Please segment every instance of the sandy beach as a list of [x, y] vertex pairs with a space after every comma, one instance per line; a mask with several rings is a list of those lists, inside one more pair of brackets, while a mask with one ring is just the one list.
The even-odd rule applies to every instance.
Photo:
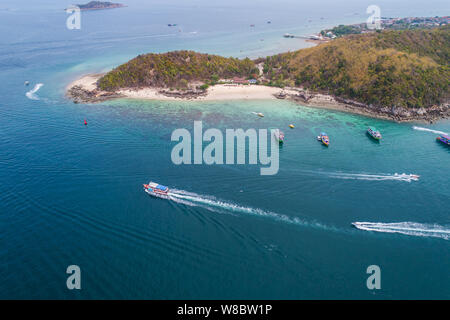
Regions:
[[[225, 85], [219, 84], [207, 89], [206, 95], [196, 97], [195, 100], [211, 101], [224, 100], [259, 100], [276, 99], [275, 95], [283, 91], [288, 94], [290, 90], [282, 90], [279, 88], [256, 85]], [[148, 88], [135, 90], [122, 90], [118, 91], [125, 96], [131, 98], [161, 100], [186, 100], [186, 98], [174, 97], [167, 96], [159, 92], [160, 89]]]
[[[219, 84], [208, 88], [205, 95], [193, 97], [177, 97], [165, 95], [159, 91], [163, 90], [168, 90], [163, 88], [123, 89], [116, 92], [122, 97], [137, 99], [142, 99], [166, 101], [183, 101], [190, 100], [201, 101], [246, 100], [274, 100], [279, 93], [283, 92], [287, 99], [294, 100], [302, 105], [306, 106], [337, 110], [367, 115], [372, 115], [364, 110], [360, 110], [338, 102], [332, 96], [321, 94], [312, 95], [308, 101], [302, 101], [296, 98], [300, 92], [299, 89], [290, 88], [286, 89], [261, 85], [241, 85]], [[96, 92], [96, 82], [103, 74], [88, 74], [74, 81], [67, 86], [67, 90], [77, 86], [83, 89], [91, 92], [95, 92], [95, 96], [100, 96], [105, 93], [101, 91]]]
[[103, 74], [90, 74], [80, 77], [82, 78], [77, 79], [69, 84], [66, 88], [66, 91], [75, 86], [79, 86], [86, 90], [92, 91], [96, 89], [97, 88], [96, 83], [99, 78], [103, 76]]
[[[160, 92], [168, 89], [160, 88], [125, 89], [117, 91], [118, 94], [128, 98], [156, 100], [184, 100], [191, 99], [207, 101], [228, 100], [259, 100], [276, 99], [275, 95], [276, 95], [283, 91], [286, 94], [295, 94], [296, 91], [289, 89], [282, 89], [274, 87], [270, 87], [261, 85], [244, 85], [222, 84], [218, 84], [207, 89], [206, 94], [194, 98], [178, 97], [173, 97], [164, 94]], [[103, 74], [88, 74], [74, 81], [67, 86], [67, 90], [76, 86], [88, 91], [92, 91], [96, 90], [96, 82]], [[100, 91], [96, 94], [100, 95], [102, 92]]]
[[429, 122], [438, 119], [442, 113], [441, 107], [437, 107], [438, 116], [432, 116], [424, 119], [420, 109], [412, 110], [401, 110], [407, 114], [399, 117], [398, 113], [392, 113], [390, 108], [375, 108], [351, 101], [345, 101], [323, 93], [309, 93], [301, 88], [285, 88], [271, 87], [263, 85], [248, 85], [220, 84], [209, 87], [206, 91], [171, 91], [166, 88], [157, 88], [123, 89], [113, 93], [104, 91], [97, 89], [96, 82], [104, 74], [88, 74], [74, 81], [67, 86], [66, 91], [67, 96], [72, 99], [75, 103], [94, 103], [108, 100], [116, 98], [126, 98], [171, 101], [193, 101], [254, 100], [275, 100], [280, 93], [283, 93], [283, 99], [287, 99], [304, 106], [342, 111], [372, 117], [400, 122], [407, 121], [412, 121]]

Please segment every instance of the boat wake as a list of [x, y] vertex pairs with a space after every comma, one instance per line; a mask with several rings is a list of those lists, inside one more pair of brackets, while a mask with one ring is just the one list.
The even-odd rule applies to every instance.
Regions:
[[39, 100], [39, 98], [36, 94], [36, 92], [45, 84], [39, 83], [35, 85], [33, 89], [27, 92], [26, 95], [30, 100]]
[[450, 240], [450, 229], [436, 224], [424, 224], [413, 222], [384, 223], [376, 222], [355, 222], [351, 224], [361, 230], [377, 232], [392, 233], [398, 233], [411, 236], [432, 237], [443, 238], [441, 239]]
[[314, 222], [308, 222], [297, 217], [291, 217], [286, 215], [264, 210], [258, 208], [246, 207], [229, 202], [219, 200], [214, 197], [201, 195], [181, 190], [172, 189], [169, 193], [170, 200], [183, 204], [191, 206], [199, 206], [214, 212], [225, 212], [250, 215], [268, 218], [277, 221], [292, 224], [311, 227], [315, 227], [323, 229], [334, 229], [331, 227]]
[[406, 173], [398, 174], [399, 173], [391, 174], [355, 174], [351, 173], [333, 172], [335, 173], [329, 172], [324, 172], [327, 176], [331, 178], [342, 179], [358, 180], [377, 181], [385, 181], [389, 180], [398, 181], [402, 181], [406, 182], [417, 181], [419, 180], [420, 176], [415, 174], [404, 174]]
[[448, 133], [441, 131], [431, 129], [422, 127], [413, 126], [413, 128], [414, 130], [430, 132], [441, 135], [448, 135]]

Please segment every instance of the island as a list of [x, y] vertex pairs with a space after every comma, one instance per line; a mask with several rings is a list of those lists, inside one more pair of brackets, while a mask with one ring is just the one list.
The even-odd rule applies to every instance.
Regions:
[[152, 53], [140, 55], [105, 74], [85, 76], [69, 85], [67, 94], [75, 102], [91, 103], [121, 97], [167, 100], [176, 99], [219, 100], [246, 99], [290, 99], [303, 105], [329, 108], [398, 121], [426, 120], [431, 121], [449, 116], [450, 52], [450, 26], [445, 25], [440, 27], [402, 30], [384, 30], [379, 32], [352, 34], [309, 48], [256, 59], [240, 59], [190, 51], [177, 51], [158, 54]]
[[95, 10], [108, 9], [124, 7], [126, 6], [124, 4], [108, 2], [96, 1], [90, 1], [89, 3], [85, 4], [77, 4], [77, 5], [82, 11], [91, 10]]

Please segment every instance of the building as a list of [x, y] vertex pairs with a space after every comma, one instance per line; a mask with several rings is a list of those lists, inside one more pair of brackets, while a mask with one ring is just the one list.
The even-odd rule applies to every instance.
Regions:
[[233, 83], [238, 84], [247, 84], [250, 82], [244, 78], [236, 77], [233, 78]]

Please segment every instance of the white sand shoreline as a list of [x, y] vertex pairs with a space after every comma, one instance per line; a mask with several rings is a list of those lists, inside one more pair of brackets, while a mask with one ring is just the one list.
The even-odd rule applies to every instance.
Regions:
[[[276, 99], [275, 95], [279, 94], [281, 92], [288, 94], [295, 94], [296, 91], [288, 89], [282, 89], [275, 87], [271, 87], [260, 85], [244, 85], [218, 84], [208, 88], [205, 95], [200, 95], [194, 98], [192, 97], [176, 97], [165, 95], [159, 91], [166, 90], [168, 89], [162, 88], [122, 89], [116, 92], [122, 96], [127, 98], [151, 100], [174, 100], [183, 101], [187, 100], [206, 101], [239, 100], [267, 100]], [[85, 90], [90, 91], [96, 90], [96, 82], [103, 74], [88, 74], [72, 82], [67, 86], [67, 90], [75, 86], [78, 86]], [[99, 91], [99, 95], [103, 92]]]
[[432, 117], [425, 119], [421, 114], [402, 117], [389, 113], [389, 110], [371, 109], [362, 104], [356, 105], [354, 102], [338, 101], [333, 96], [319, 93], [308, 93], [301, 88], [283, 88], [271, 87], [263, 85], [248, 85], [218, 84], [210, 87], [204, 92], [197, 92], [192, 93], [181, 91], [171, 91], [166, 88], [158, 88], [122, 89], [114, 93], [98, 90], [96, 84], [97, 80], [104, 74], [87, 74], [72, 82], [67, 87], [67, 95], [76, 103], [84, 102], [91, 103], [104, 101], [115, 98], [126, 98], [144, 100], [175, 101], [215, 101], [260, 100], [273, 100], [279, 98], [279, 94], [283, 93], [285, 98], [306, 107], [310, 107], [334, 110], [387, 120], [401, 122], [408, 122], [412, 121], [427, 122], [441, 119], [438, 117]]

